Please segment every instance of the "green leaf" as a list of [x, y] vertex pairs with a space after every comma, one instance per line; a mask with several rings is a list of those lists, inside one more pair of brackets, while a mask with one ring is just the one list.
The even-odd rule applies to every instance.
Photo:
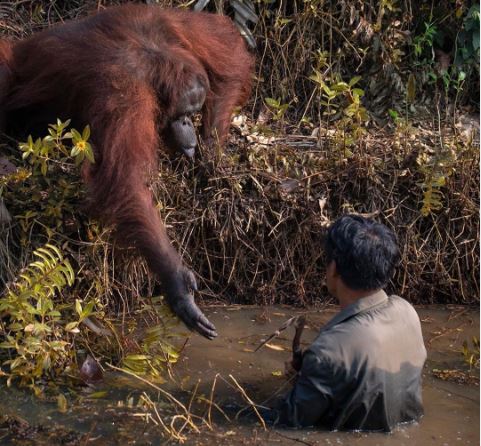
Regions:
[[361, 76], [356, 76], [352, 78], [349, 82], [349, 86], [351, 87], [358, 83], [362, 78]]
[[106, 391], [98, 391], [90, 394], [88, 394], [87, 398], [90, 399], [98, 399], [106, 397], [108, 394], [108, 392]]
[[328, 87], [324, 82], [322, 85], [322, 88], [327, 95], [332, 98], [336, 96], [335, 92]]
[[50, 333], [52, 330], [47, 324], [43, 323], [36, 323], [34, 324], [34, 328], [33, 330], [35, 334]]
[[477, 51], [480, 47], [480, 36], [479, 32], [474, 32], [472, 38], [472, 43], [474, 51]]
[[86, 149], [84, 152], [85, 156], [88, 160], [90, 163], [95, 164], [95, 160], [91, 145], [88, 142], [86, 148]]
[[266, 97], [265, 100], [266, 104], [271, 107], [274, 108], [278, 108], [280, 104], [278, 100], [268, 97]]
[[70, 131], [72, 135], [72, 139], [74, 143], [76, 143], [81, 140], [82, 140], [82, 136], [81, 135], [77, 130], [73, 129], [70, 130]]
[[345, 82], [341, 81], [342, 82], [338, 82], [332, 85], [332, 89], [337, 92], [344, 92], [348, 90], [349, 89], [349, 85]]
[[62, 394], [60, 393], [57, 398], [57, 404], [58, 408], [61, 413], [66, 413], [68, 408], [68, 405], [66, 397]]
[[399, 116], [397, 111], [392, 109], [388, 109], [388, 112], [391, 118], [395, 121], [397, 120]]
[[76, 299], [75, 302], [75, 308], [78, 315], [81, 316], [82, 314], [82, 307], [81, 303], [79, 299]]
[[85, 142], [86, 141], [89, 139], [90, 135], [91, 134], [89, 125], [87, 125], [84, 129], [82, 134], [82, 138]]
[[81, 313], [80, 315], [80, 319], [82, 320], [89, 316], [92, 313], [95, 302], [92, 299], [85, 307]]
[[124, 360], [133, 361], [144, 361], [149, 359], [151, 358], [147, 355], [137, 354], [130, 354], [132, 355], [127, 355]]
[[309, 79], [313, 81], [319, 85], [322, 86], [323, 82], [323, 76], [319, 71], [315, 70], [314, 69], [314, 74], [310, 76], [309, 75]]
[[78, 328], [78, 322], [70, 322], [65, 326], [65, 330], [70, 332]]

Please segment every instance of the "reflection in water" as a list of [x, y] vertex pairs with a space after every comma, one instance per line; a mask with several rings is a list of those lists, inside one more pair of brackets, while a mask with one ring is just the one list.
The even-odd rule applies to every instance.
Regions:
[[[437, 379], [432, 376], [432, 369], [466, 369], [459, 351], [464, 340], [479, 334], [479, 314], [475, 311], [461, 311], [436, 308], [418, 310], [423, 324], [423, 332], [428, 352], [428, 360], [424, 370], [423, 396], [425, 415], [419, 424], [400, 426], [391, 434], [331, 432], [321, 432], [317, 430], [288, 430], [278, 429], [265, 432], [255, 419], [241, 416], [234, 420], [239, 408], [248, 405], [229, 375], [234, 376], [250, 398], [259, 404], [269, 405], [273, 400], [286, 393], [290, 385], [279, 373], [284, 369], [284, 362], [290, 358], [290, 349], [293, 330], [287, 330], [256, 353], [252, 352], [267, 335], [274, 332], [286, 319], [299, 312], [287, 307], [261, 309], [254, 307], [230, 307], [210, 310], [209, 316], [219, 329], [220, 337], [214, 341], [208, 341], [196, 335], [192, 336], [181, 360], [174, 370], [176, 379], [184, 389], [193, 389], [198, 383], [197, 396], [192, 407], [207, 419], [212, 385], [217, 375], [214, 400], [232, 421], [228, 422], [218, 409], [210, 405], [210, 415], [215, 425], [212, 431], [204, 423], [200, 434], [192, 434], [186, 444], [212, 445], [358, 445], [362, 446], [441, 445], [479, 445], [479, 388], [472, 385], [462, 385]], [[28, 391], [0, 386], [0, 445], [26, 445], [85, 444], [98, 446], [123, 445], [158, 445], [164, 442], [160, 434], [163, 430], [153, 422], [146, 423], [138, 415], [142, 412], [137, 405], [143, 392], [147, 391], [152, 401], [159, 401], [159, 395], [135, 379], [111, 373], [92, 393], [92, 389], [80, 389], [77, 395], [68, 394], [69, 408], [66, 413], [60, 413], [56, 401], [48, 402], [35, 399]], [[304, 347], [313, 340], [320, 326], [331, 317], [335, 309], [308, 315], [308, 323], [303, 336]], [[180, 391], [178, 385], [171, 384], [166, 389], [188, 405], [190, 393]], [[10, 426], [3, 415], [14, 415], [25, 420], [25, 426]], [[166, 406], [166, 402], [157, 405], [159, 412]], [[260, 313], [268, 315], [260, 323]], [[31, 426], [41, 425], [40, 431]]]

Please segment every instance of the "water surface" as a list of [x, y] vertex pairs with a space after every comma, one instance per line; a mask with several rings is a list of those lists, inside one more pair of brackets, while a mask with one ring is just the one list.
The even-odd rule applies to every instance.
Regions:
[[[284, 376], [278, 376], [289, 358], [293, 329], [289, 328], [256, 353], [252, 352], [266, 337], [280, 327], [285, 320], [296, 314], [307, 314], [308, 324], [303, 335], [304, 346], [308, 345], [323, 324], [338, 311], [333, 306], [319, 311], [299, 311], [289, 307], [212, 307], [206, 312], [221, 334], [215, 341], [208, 341], [194, 334], [185, 346], [181, 359], [172, 372], [175, 382], [166, 383], [162, 388], [167, 390], [181, 402], [190, 407], [192, 412], [207, 420], [209, 413], [212, 430], [205, 423], [197, 422], [201, 432], [189, 434], [185, 444], [200, 445], [351, 445], [367, 446], [436, 445], [479, 445], [479, 373], [470, 372], [460, 352], [463, 341], [479, 335], [479, 312], [461, 307], [418, 307], [429, 357], [424, 370], [423, 392], [425, 415], [419, 424], [400, 426], [393, 434], [328, 432], [312, 430], [264, 429], [255, 417], [247, 418], [241, 413], [236, 421], [235, 416], [241, 407], [249, 407], [245, 397], [235, 384], [234, 378], [249, 398], [257, 403], [268, 406], [277, 395], [286, 393], [290, 385]], [[69, 407], [66, 413], [60, 413], [56, 401], [41, 401], [22, 389], [0, 387], [0, 415], [4, 415], [4, 422], [0, 426], [0, 445], [75, 444], [104, 446], [111, 445], [158, 445], [170, 442], [164, 430], [151, 419], [145, 422], [146, 409], [137, 407], [143, 391], [156, 403], [159, 413], [169, 408], [165, 397], [138, 380], [112, 372], [107, 374], [104, 382], [91, 389], [79, 389], [76, 395], [68, 395]], [[206, 403], [212, 397], [220, 409], [224, 410], [231, 421], [227, 421], [215, 407]], [[455, 381], [436, 378], [446, 370], [456, 370], [461, 373], [444, 372], [444, 376]], [[5, 423], [5, 415], [14, 416], [16, 424], [11, 420]], [[17, 426], [23, 419], [26, 426]], [[211, 396], [214, 379], [216, 388]], [[191, 393], [196, 388], [194, 399]]]

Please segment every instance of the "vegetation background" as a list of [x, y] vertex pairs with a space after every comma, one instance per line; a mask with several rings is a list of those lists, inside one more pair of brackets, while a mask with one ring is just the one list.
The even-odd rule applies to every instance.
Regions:
[[[479, 3], [462, 0], [419, 1], [403, 0], [276, 0], [150, 1], [144, 3], [208, 10], [232, 16], [253, 47], [257, 60], [253, 95], [249, 104], [234, 119], [230, 141], [224, 150], [202, 151], [202, 157], [195, 165], [161, 156], [158, 175], [153, 184], [159, 209], [177, 248], [198, 276], [202, 301], [211, 302], [307, 305], [325, 303], [330, 299], [324, 286], [323, 235], [328, 224], [347, 211], [371, 216], [391, 227], [398, 235], [403, 260], [389, 289], [414, 303], [479, 304]], [[163, 361], [176, 360], [168, 342], [169, 318], [160, 303], [154, 279], [134, 252], [117, 251], [109, 236], [110, 231], [82, 213], [83, 194], [78, 164], [92, 156], [88, 128], [73, 130], [60, 121], [45, 130], [46, 138], [19, 144], [4, 136], [0, 151], [0, 286], [3, 290], [0, 315], [10, 315], [0, 323], [1, 346], [9, 357], [7, 376], [19, 376], [31, 384], [46, 371], [62, 370], [75, 360], [71, 345], [93, 349], [98, 356], [114, 354], [137, 372], [158, 356], [152, 347], [163, 339]], [[122, 1], [18, 0], [0, 3], [0, 29], [3, 37], [21, 39], [54, 24], [78, 18]], [[123, 342], [96, 345], [82, 323], [94, 316], [109, 327], [136, 314], [153, 327], [149, 337], [127, 345], [125, 340], [138, 330], [136, 323], [123, 325]]]

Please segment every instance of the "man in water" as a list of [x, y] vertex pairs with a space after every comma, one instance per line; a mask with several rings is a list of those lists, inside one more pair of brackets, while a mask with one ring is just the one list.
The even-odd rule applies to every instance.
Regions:
[[415, 421], [422, 416], [421, 382], [422, 370], [426, 357], [419, 318], [413, 307], [405, 300], [397, 296], [389, 296], [382, 290], [391, 278], [400, 257], [394, 234], [385, 226], [360, 216], [346, 215], [337, 220], [329, 229], [326, 240], [327, 268], [326, 278], [328, 290], [339, 302], [340, 312], [324, 326], [311, 346], [305, 351], [294, 387], [283, 401], [277, 412], [280, 424], [298, 427], [322, 426], [332, 430], [375, 430], [390, 431], [399, 423]]

